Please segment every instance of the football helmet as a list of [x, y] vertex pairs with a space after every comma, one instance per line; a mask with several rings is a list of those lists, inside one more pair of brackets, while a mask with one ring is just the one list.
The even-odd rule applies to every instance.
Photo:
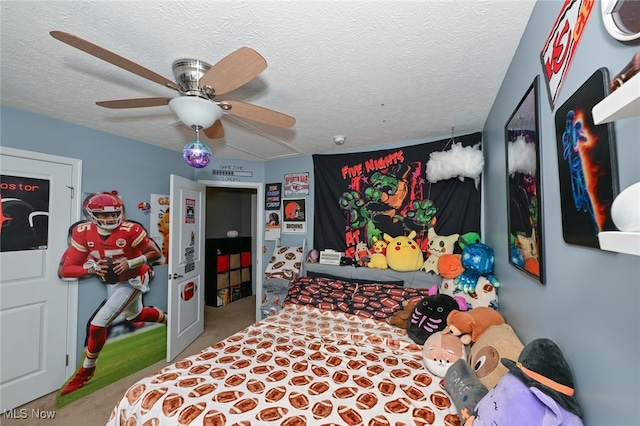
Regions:
[[291, 202], [285, 206], [285, 217], [288, 219], [304, 219], [304, 214], [303, 216], [302, 210], [299, 204], [294, 202]]
[[[86, 198], [83, 204], [83, 209], [90, 220], [101, 229], [110, 230], [116, 229], [122, 222], [124, 218], [124, 207], [119, 197], [111, 193], [104, 192], [91, 195]], [[103, 214], [109, 214], [109, 217], [101, 217]]]

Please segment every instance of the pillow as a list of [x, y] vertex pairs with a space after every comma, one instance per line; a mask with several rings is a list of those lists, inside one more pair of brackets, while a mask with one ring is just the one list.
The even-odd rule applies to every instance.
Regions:
[[291, 283], [291, 281], [280, 278], [267, 278], [263, 284], [263, 292], [262, 303], [260, 308], [262, 313], [263, 319], [270, 315], [276, 313], [282, 309]]
[[301, 247], [276, 246], [272, 256], [265, 270], [265, 275], [267, 278], [274, 277], [292, 280], [296, 278], [302, 266], [303, 248]]
[[387, 284], [359, 284], [356, 289], [352, 299], [349, 313], [365, 317], [381, 320], [385, 320], [397, 311], [402, 309], [404, 301], [418, 302], [428, 295], [429, 289], [399, 287], [399, 286]]
[[307, 271], [307, 276], [315, 278], [327, 278], [335, 280], [339, 280], [345, 282], [361, 284], [387, 284], [397, 286], [404, 286], [404, 280], [392, 281], [379, 281], [371, 280], [356, 278], [352, 278], [337, 276], [329, 274], [319, 272]]
[[443, 279], [439, 287], [439, 293], [448, 295], [455, 298], [458, 297], [462, 297], [467, 303], [468, 310], [481, 306], [488, 307], [498, 310], [498, 297], [497, 290], [486, 277], [479, 277], [477, 285], [473, 293], [466, 293], [457, 287], [453, 279]]
[[353, 294], [356, 288], [356, 284], [327, 278], [322, 278], [302, 277], [292, 283], [285, 299], [285, 304], [289, 303], [301, 305], [310, 305], [325, 310], [348, 312]]

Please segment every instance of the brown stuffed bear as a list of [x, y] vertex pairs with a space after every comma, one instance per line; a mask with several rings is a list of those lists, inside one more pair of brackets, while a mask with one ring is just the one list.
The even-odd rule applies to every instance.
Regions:
[[513, 360], [518, 358], [523, 349], [524, 345], [519, 339], [510, 325], [506, 324], [501, 324], [488, 327], [476, 342], [471, 347], [468, 359], [469, 365], [475, 373], [479, 381], [490, 390], [494, 388], [502, 377], [509, 371], [501, 362], [501, 359], [504, 358]]
[[477, 341], [487, 328], [493, 325], [505, 324], [505, 320], [499, 312], [491, 308], [485, 307], [477, 307], [467, 311], [459, 311], [455, 310], [449, 313], [447, 317], [447, 326], [442, 333], [452, 333], [461, 338], [462, 342], [466, 345]]
[[403, 309], [397, 311], [391, 316], [387, 318], [387, 324], [394, 325], [401, 328], [406, 329], [406, 324], [412, 313], [417, 303], [418, 302], [412, 302], [405, 300], [403, 303]]

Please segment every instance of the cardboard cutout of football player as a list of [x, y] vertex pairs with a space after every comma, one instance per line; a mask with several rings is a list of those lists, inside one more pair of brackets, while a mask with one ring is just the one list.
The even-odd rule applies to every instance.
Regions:
[[124, 206], [116, 191], [92, 194], [83, 201], [83, 210], [89, 220], [80, 221], [71, 226], [69, 245], [62, 257], [58, 272], [59, 277], [64, 280], [73, 280], [96, 276], [107, 286], [107, 297], [91, 319], [88, 328], [87, 343], [83, 364], [74, 377], [61, 391], [62, 396], [82, 387], [93, 377], [98, 357], [107, 339], [109, 325], [122, 313], [130, 322], [154, 322], [166, 324], [167, 317], [165, 313], [154, 307], [143, 307], [142, 295], [149, 291], [149, 284], [153, 277], [153, 270], [148, 263], [162, 256], [156, 243], [149, 237], [144, 227], [137, 222], [124, 220]]

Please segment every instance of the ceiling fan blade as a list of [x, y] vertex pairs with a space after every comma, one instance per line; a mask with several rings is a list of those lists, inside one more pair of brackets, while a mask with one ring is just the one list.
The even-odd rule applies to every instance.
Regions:
[[217, 120], [212, 126], [208, 128], [203, 131], [208, 138], [211, 139], [219, 139], [224, 137], [224, 130], [222, 124], [220, 120]]
[[156, 97], [152, 98], [146, 98], [124, 99], [120, 100], [104, 101], [96, 102], [97, 105], [102, 107], [114, 109], [147, 107], [160, 106], [168, 105], [169, 101], [173, 98]]
[[215, 95], [221, 95], [229, 92], [245, 84], [254, 78], [267, 68], [267, 62], [261, 55], [254, 50], [248, 47], [242, 47], [224, 58], [211, 67], [201, 79], [201, 87], [208, 86], [213, 87]]
[[144, 67], [99, 46], [80, 38], [72, 34], [60, 31], [51, 31], [49, 35], [69, 45], [105, 61], [122, 68], [139, 76], [175, 90], [179, 90], [179, 87], [172, 81]]
[[218, 102], [222, 109], [229, 114], [262, 123], [278, 127], [292, 127], [296, 122], [295, 118], [279, 112], [255, 105], [235, 100], [226, 100]]

